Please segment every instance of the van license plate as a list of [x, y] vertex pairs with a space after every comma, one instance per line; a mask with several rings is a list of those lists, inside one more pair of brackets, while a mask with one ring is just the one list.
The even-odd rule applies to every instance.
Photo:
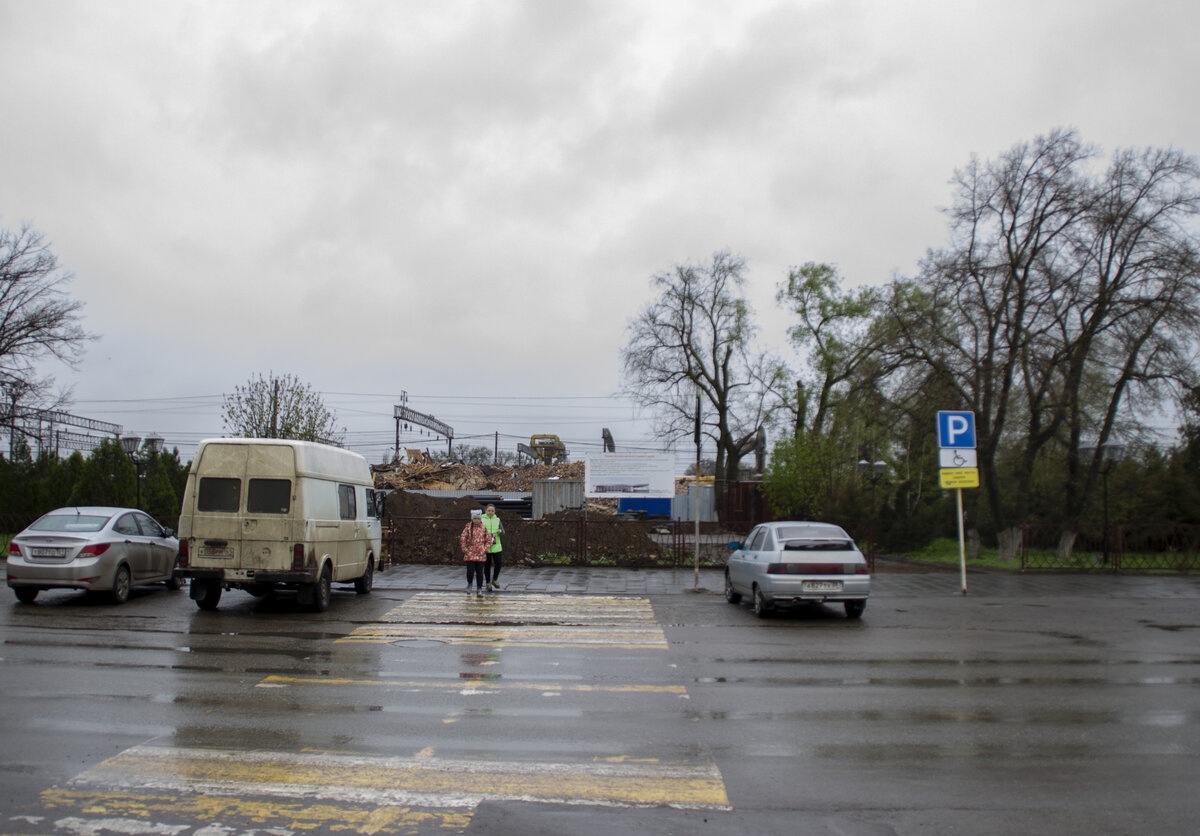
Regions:
[[810, 581], [803, 584], [803, 591], [808, 592], [838, 592], [842, 591], [842, 582], [838, 581]]
[[232, 558], [234, 551], [232, 546], [220, 547], [200, 546], [198, 552], [198, 556], [202, 557], [217, 558]]

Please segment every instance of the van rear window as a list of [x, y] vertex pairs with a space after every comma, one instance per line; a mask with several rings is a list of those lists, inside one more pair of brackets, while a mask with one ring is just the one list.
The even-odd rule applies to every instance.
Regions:
[[290, 511], [291, 484], [290, 480], [282, 479], [269, 479], [253, 478], [249, 480], [247, 498], [247, 512], [265, 514], [286, 514]]
[[234, 478], [212, 477], [201, 477], [199, 484], [197, 503], [198, 511], [209, 512], [229, 512], [236, 513], [239, 507], [240, 493], [240, 479]]

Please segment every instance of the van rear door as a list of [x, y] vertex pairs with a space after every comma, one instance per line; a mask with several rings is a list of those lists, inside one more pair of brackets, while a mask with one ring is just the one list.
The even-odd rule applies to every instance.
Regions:
[[254, 446], [215, 443], [207, 445], [197, 469], [196, 502], [191, 533], [196, 540], [193, 562], [202, 566], [221, 566], [228, 569], [263, 569], [282, 568], [290, 558], [289, 550], [279, 545], [290, 541], [295, 469], [293, 449], [286, 446]]

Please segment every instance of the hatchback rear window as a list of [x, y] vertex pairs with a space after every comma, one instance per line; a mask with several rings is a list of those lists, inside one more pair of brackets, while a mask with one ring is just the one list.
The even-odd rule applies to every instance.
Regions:
[[249, 480], [247, 498], [247, 512], [265, 514], [286, 514], [290, 511], [291, 484], [290, 480], [282, 479], [271, 479], [253, 478]]
[[234, 478], [204, 477], [200, 479], [197, 500], [197, 507], [199, 511], [208, 512], [238, 512], [240, 496], [240, 479]]
[[64, 532], [92, 532], [99, 531], [110, 518], [106, 516], [55, 514], [43, 516], [29, 526], [30, 530]]

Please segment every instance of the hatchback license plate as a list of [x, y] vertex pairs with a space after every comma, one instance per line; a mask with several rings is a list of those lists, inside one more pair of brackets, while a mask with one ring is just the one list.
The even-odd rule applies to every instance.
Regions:
[[838, 581], [808, 581], [803, 584], [803, 590], [806, 592], [838, 592], [842, 591], [842, 582]]

